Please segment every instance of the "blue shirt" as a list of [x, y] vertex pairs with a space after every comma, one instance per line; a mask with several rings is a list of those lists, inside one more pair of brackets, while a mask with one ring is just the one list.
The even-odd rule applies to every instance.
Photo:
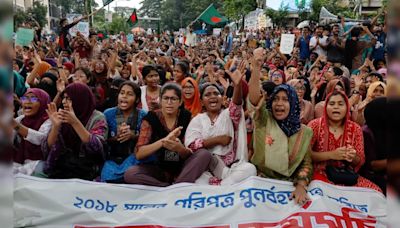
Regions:
[[300, 39], [300, 59], [305, 60], [309, 58], [310, 57], [310, 53], [309, 42], [311, 38], [311, 35], [306, 36], [308, 37], [303, 37], [303, 35]]
[[[109, 129], [109, 137], [113, 137], [117, 135], [117, 129], [118, 129], [116, 117], [117, 107], [112, 107], [114, 108], [110, 108], [104, 111], [104, 113]], [[143, 117], [148, 113], [142, 109], [138, 110], [138, 118], [137, 125], [135, 129], [135, 133], [138, 133], [140, 130], [141, 125]]]

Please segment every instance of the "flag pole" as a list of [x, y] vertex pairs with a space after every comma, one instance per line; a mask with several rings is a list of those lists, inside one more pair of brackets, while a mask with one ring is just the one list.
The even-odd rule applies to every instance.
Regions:
[[197, 18], [195, 20], [190, 23], [191, 24], [192, 24], [198, 20], [212, 5], [213, 7], [213, 3], [211, 3]]

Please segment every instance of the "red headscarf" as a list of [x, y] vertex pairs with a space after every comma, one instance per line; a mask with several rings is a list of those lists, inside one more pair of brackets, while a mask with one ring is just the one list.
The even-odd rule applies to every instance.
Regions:
[[352, 140], [352, 133], [348, 126], [350, 126], [352, 121], [350, 119], [350, 106], [349, 101], [345, 93], [344, 93], [340, 91], [333, 91], [327, 95], [325, 102], [324, 113], [321, 123], [321, 130], [325, 131], [324, 137], [325, 135], [324, 142], [324, 151], [328, 151], [329, 141], [329, 121], [328, 123], [329, 118], [327, 112], [327, 107], [329, 99], [335, 94], [335, 95], [339, 94], [340, 95], [344, 98], [346, 104], [347, 112], [346, 110], [346, 115], [344, 119], [344, 126], [341, 145], [344, 146], [350, 145], [354, 143], [354, 142], [350, 141]]
[[183, 97], [184, 105], [185, 105], [185, 109], [189, 110], [192, 114], [192, 117], [194, 117], [199, 113], [201, 112], [202, 108], [200, 100], [200, 93], [199, 88], [197, 83], [194, 79], [190, 77], [186, 77], [181, 83], [181, 86], [184, 87], [187, 82], [191, 83], [193, 85], [194, 89], [194, 94], [192, 98], [190, 99], [186, 99], [184, 95]]

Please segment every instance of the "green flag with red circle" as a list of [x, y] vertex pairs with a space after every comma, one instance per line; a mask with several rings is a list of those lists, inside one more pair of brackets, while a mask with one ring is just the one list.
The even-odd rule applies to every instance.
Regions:
[[200, 20], [207, 24], [214, 25], [221, 24], [219, 23], [224, 23], [228, 22], [228, 19], [220, 14], [213, 4], [212, 4], [199, 16], [198, 20]]

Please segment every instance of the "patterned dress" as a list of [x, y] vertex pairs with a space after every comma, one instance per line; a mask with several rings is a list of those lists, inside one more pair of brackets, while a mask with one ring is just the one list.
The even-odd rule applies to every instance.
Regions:
[[[346, 132], [347, 137], [343, 141], [343, 135], [336, 139], [330, 131], [326, 131], [324, 127], [324, 122], [323, 118], [319, 118], [314, 120], [310, 122], [308, 126], [311, 127], [314, 133], [311, 143], [312, 149], [315, 153], [316, 152], [326, 153], [324, 147], [325, 143], [329, 143], [326, 151], [333, 151], [338, 148], [344, 146], [352, 146], [356, 150], [356, 154], [360, 159], [359, 163], [355, 166], [354, 165], [354, 170], [357, 172], [364, 163], [365, 159], [363, 137], [362, 128], [357, 124], [349, 120], [347, 121]], [[328, 180], [325, 170], [328, 161], [323, 162], [314, 162], [314, 175], [313, 179], [321, 180], [328, 183], [335, 184]], [[381, 189], [376, 185], [367, 179], [363, 177], [359, 176], [358, 181], [355, 187], [361, 187], [370, 188], [375, 190], [381, 192]], [[329, 161], [329, 164], [336, 166], [340, 165], [342, 163], [339, 161]], [[325, 142], [327, 137], [328, 141], [329, 142]], [[328, 134], [328, 137], [325, 135]]]

